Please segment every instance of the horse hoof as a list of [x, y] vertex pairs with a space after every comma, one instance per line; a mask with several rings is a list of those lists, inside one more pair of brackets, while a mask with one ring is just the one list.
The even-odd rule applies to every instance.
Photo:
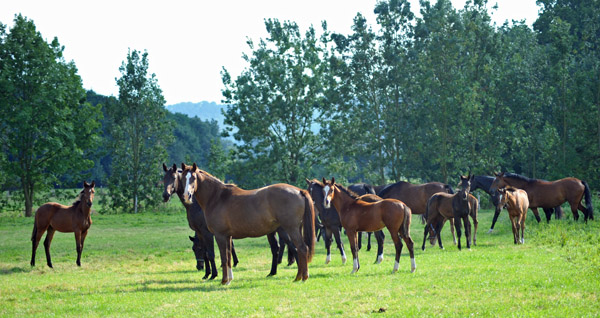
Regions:
[[490, 234], [493, 233], [493, 229], [491, 229], [486, 233]]
[[342, 264], [345, 264], [347, 260], [346, 256], [345, 258], [344, 256], [342, 259]]
[[266, 276], [269, 277], [276, 275], [274, 273], [270, 273]]

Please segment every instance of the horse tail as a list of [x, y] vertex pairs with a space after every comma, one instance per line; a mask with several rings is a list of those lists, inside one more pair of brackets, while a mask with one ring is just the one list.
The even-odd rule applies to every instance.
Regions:
[[584, 193], [585, 198], [587, 206], [587, 210], [588, 218], [592, 220], [593, 220], [593, 206], [592, 202], [591, 193], [589, 186], [584, 180], [581, 181], [585, 188]]
[[450, 186], [452, 185], [446, 184], [445, 183], [444, 187], [447, 193], [452, 194], [454, 194], [455, 193], [452, 187]]
[[311, 262], [315, 251], [315, 243], [316, 239], [315, 228], [315, 218], [314, 205], [312, 199], [309, 194], [306, 190], [301, 190], [301, 194], [304, 198], [305, 204], [305, 209], [303, 219], [303, 233], [304, 241], [308, 248], [308, 252], [307, 254], [309, 263]]
[[401, 236], [404, 237], [409, 237], [410, 235], [410, 226], [412, 213], [410, 208], [404, 204], [404, 218], [403, 223], [401, 227]]

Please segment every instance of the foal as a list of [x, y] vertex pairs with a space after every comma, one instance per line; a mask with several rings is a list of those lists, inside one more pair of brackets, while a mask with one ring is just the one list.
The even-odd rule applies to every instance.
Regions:
[[91, 217], [91, 205], [92, 207], [95, 191], [95, 184], [94, 180], [90, 185], [84, 180], [84, 187], [73, 204], [74, 205], [68, 206], [53, 202], [46, 203], [38, 208], [36, 212], [33, 230], [31, 239], [32, 243], [32, 249], [31, 266], [35, 266], [35, 259], [37, 247], [42, 236], [47, 231], [46, 238], [44, 242], [45, 252], [48, 266], [52, 268], [50, 249], [50, 245], [54, 235], [55, 231], [64, 232], [74, 232], [76, 243], [77, 256], [76, 265], [81, 266], [80, 261], [85, 239], [92, 222]]
[[[528, 194], [523, 190], [510, 187], [497, 189], [500, 194], [501, 194], [499, 199], [501, 204], [506, 206], [511, 222], [514, 239], [514, 244], [524, 244], [524, 234], [525, 222], [529, 205]], [[519, 227], [520, 229], [520, 236], [519, 233]]]

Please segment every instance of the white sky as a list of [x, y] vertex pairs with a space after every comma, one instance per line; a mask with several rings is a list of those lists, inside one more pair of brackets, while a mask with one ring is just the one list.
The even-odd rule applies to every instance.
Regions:
[[[56, 36], [65, 49], [64, 54], [67, 61], [74, 60], [85, 87], [104, 95], [119, 95], [115, 78], [120, 76], [118, 68], [125, 59], [129, 48], [149, 52], [150, 72], [155, 73], [168, 105], [183, 102], [213, 101], [219, 103], [222, 98], [221, 91], [223, 87], [220, 74], [222, 67], [226, 68], [234, 78], [247, 66], [241, 57], [243, 52], [249, 53], [246, 38], [256, 41], [267, 36], [263, 19], [272, 18], [295, 21], [304, 32], [312, 23], [318, 33], [321, 28], [321, 20], [327, 20], [329, 30], [349, 35], [353, 19], [357, 12], [361, 12], [372, 26], [376, 25], [373, 10], [377, 0], [256, 0], [252, 1], [228, 0], [185, 0], [161, 1], [119, 0], [90, 1], [72, 0], [0, 0], [0, 22], [11, 27], [16, 13], [20, 13], [35, 23], [37, 29], [48, 42]], [[530, 25], [537, 19], [538, 9], [534, 0], [489, 0], [488, 8], [498, 1], [498, 10], [492, 13], [492, 17], [499, 26], [507, 20], [525, 20]], [[466, 0], [451, 0], [456, 8], [462, 8]], [[418, 13], [418, 0], [411, 0], [413, 12]]]

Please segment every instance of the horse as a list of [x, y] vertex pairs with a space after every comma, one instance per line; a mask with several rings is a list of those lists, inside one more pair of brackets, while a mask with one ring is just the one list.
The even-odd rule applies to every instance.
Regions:
[[[498, 191], [501, 195], [500, 201], [507, 209], [511, 222], [514, 239], [514, 245], [519, 243], [524, 244], [524, 234], [525, 224], [529, 202], [527, 192], [521, 189], [516, 189], [512, 187], [507, 187], [505, 188], [499, 188]], [[520, 235], [519, 232], [519, 227], [520, 229]]]
[[[375, 189], [372, 185], [364, 183], [355, 183], [357, 184], [352, 184], [348, 186], [348, 190], [352, 191], [360, 196], [368, 194], [376, 195]], [[378, 250], [377, 255], [381, 255], [381, 259], [377, 259], [376, 263], [381, 263], [383, 256], [383, 247], [385, 236], [384, 231], [375, 231], [375, 237], [377, 241], [378, 245]], [[367, 232], [367, 251], [370, 251], [371, 247], [371, 236], [372, 232]], [[358, 233], [358, 249], [360, 250], [362, 247], [362, 233]]]
[[[503, 207], [499, 202], [500, 195], [497, 190], [492, 192], [490, 189], [491, 185], [495, 177], [487, 176], [475, 176], [471, 185], [471, 193], [478, 189], [480, 189], [487, 193], [490, 197], [495, 208], [495, 212], [493, 217], [492, 224], [488, 233], [492, 233], [495, 225], [497, 221], [499, 215]], [[544, 208], [544, 211], [548, 219], [554, 211], [556, 218], [561, 218], [563, 214], [561, 206], [560, 205], [553, 208]]]
[[404, 240], [409, 250], [411, 261], [411, 272], [415, 272], [416, 266], [413, 247], [414, 243], [410, 235], [411, 211], [409, 207], [399, 200], [393, 199], [383, 199], [376, 202], [367, 202], [351, 191], [335, 183], [335, 179], [328, 181], [323, 178], [323, 193], [325, 198], [324, 205], [327, 209], [333, 203], [339, 215], [342, 224], [346, 231], [351, 247], [353, 258], [353, 267], [352, 274], [357, 272], [360, 267], [358, 256], [357, 241], [357, 232], [362, 231], [371, 232], [380, 230], [386, 227], [390, 233], [396, 249], [395, 262], [392, 273], [397, 272], [399, 265], [399, 260], [403, 246], [400, 237]]
[[313, 202], [307, 191], [288, 184], [276, 184], [253, 190], [244, 190], [233, 184], [227, 184], [205, 171], [198, 169], [196, 162], [191, 166], [182, 164], [181, 182], [185, 182], [183, 198], [185, 203], [192, 204], [192, 196], [200, 205], [205, 213], [205, 217], [208, 228], [215, 236], [220, 252], [223, 271], [222, 285], [230, 284], [233, 278], [233, 273], [231, 265], [231, 245], [232, 239], [263, 236], [274, 232], [280, 227], [289, 235], [296, 248], [298, 269], [295, 281], [307, 280], [309, 276], [308, 266], [314, 254], [315, 236], [315, 216]]
[[425, 250], [425, 243], [428, 232], [432, 228], [437, 235], [439, 247], [443, 249], [440, 232], [445, 219], [455, 219], [454, 225], [458, 239], [458, 249], [461, 250], [461, 220], [463, 221], [465, 229], [465, 234], [468, 248], [470, 249], [471, 233], [471, 225], [468, 217], [471, 213], [472, 209], [478, 205], [477, 199], [469, 193], [472, 176], [460, 176], [461, 182], [461, 188], [458, 193], [452, 194], [442, 192], [434, 194], [428, 201], [427, 206], [427, 210], [425, 216], [427, 220], [424, 230], [424, 234], [422, 250]]
[[[524, 190], [528, 195], [529, 207], [533, 212], [538, 222], [541, 221], [537, 208], [552, 208], [561, 205], [565, 202], [569, 203], [574, 218], [577, 222], [579, 215], [578, 210], [583, 211], [585, 223], [589, 219], [593, 220], [593, 208], [590, 189], [588, 185], [585, 181], [571, 177], [553, 181], [547, 181], [529, 178], [516, 174], [507, 174], [503, 172], [501, 173], [494, 173], [496, 177], [492, 183], [491, 188], [493, 190], [508, 186]], [[585, 196], [587, 207], [583, 206], [582, 201]], [[546, 214], [548, 224], [550, 220], [550, 215]]]
[[[183, 203], [183, 189], [180, 185], [179, 179], [181, 172], [175, 164], [169, 169], [163, 162], [163, 170], [165, 174], [163, 181], [164, 186], [163, 197], [164, 202], [168, 202], [173, 193], [177, 194], [181, 202], [185, 207], [189, 226], [195, 233], [194, 237], [188, 237], [192, 243], [192, 249], [195, 255], [197, 261], [196, 268], [200, 270], [204, 269], [204, 263], [206, 263], [205, 275], [202, 279], [206, 279], [210, 276], [211, 280], [215, 278], [218, 274], [215, 263], [214, 242], [214, 235], [208, 230], [203, 211], [199, 204], [195, 201], [190, 205]], [[294, 262], [294, 249], [286, 233], [282, 230], [278, 228], [278, 232], [280, 239], [280, 246], [272, 233], [274, 238], [268, 240], [273, 254], [273, 260], [271, 270], [268, 276], [276, 275], [277, 269], [277, 265], [281, 263], [285, 244], [289, 245], [288, 254], [288, 266]], [[236, 267], [238, 263], [238, 258], [232, 241], [232, 247], [233, 267]]]
[[[476, 240], [478, 225], [478, 220], [479, 202], [477, 198], [471, 194], [469, 194], [469, 207], [470, 211], [469, 214], [472, 220], [474, 229], [472, 233], [472, 245], [476, 246]], [[446, 221], [446, 220], [450, 220], [451, 226], [451, 232], [453, 237], [453, 241], [456, 246], [457, 242], [455, 232], [455, 224], [454, 219], [452, 216], [450, 219], [444, 218], [440, 231], [443, 227]], [[429, 239], [432, 246], [434, 246], [437, 238], [437, 233], [433, 227], [429, 227]], [[452, 215], [451, 206], [447, 211], [446, 215]]]
[[91, 208], [93, 203], [95, 192], [95, 180], [90, 184], [84, 181], [83, 188], [72, 205], [68, 206], [53, 202], [45, 203], [36, 210], [33, 230], [31, 238], [32, 244], [32, 249], [31, 266], [35, 266], [35, 259], [37, 247], [42, 236], [47, 230], [47, 234], [44, 243], [46, 258], [48, 267], [53, 268], [50, 252], [50, 245], [56, 230], [63, 233], [74, 232], [76, 243], [77, 257], [76, 262], [77, 266], [81, 266], [81, 255], [86, 237], [89, 229], [92, 223], [91, 216]]

